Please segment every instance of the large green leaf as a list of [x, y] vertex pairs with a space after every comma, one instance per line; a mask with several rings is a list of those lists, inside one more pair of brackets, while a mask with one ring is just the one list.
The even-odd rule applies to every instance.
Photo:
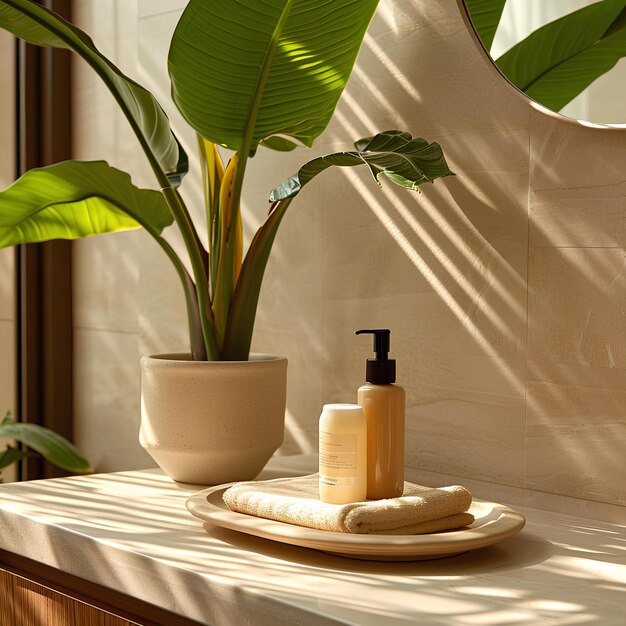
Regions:
[[383, 175], [402, 187], [415, 190], [422, 184], [452, 174], [438, 144], [430, 144], [422, 139], [413, 139], [409, 133], [398, 131], [387, 131], [372, 137], [366, 138], [356, 142], [357, 152], [342, 152], [315, 159], [301, 168], [297, 174], [272, 191], [271, 199], [274, 203], [268, 217], [258, 230], [246, 255], [232, 300], [224, 340], [221, 357], [225, 360], [246, 360], [249, 353], [257, 305], [265, 269], [280, 223], [292, 199], [306, 183], [319, 173], [332, 165], [349, 166], [366, 164], [376, 179]]
[[271, 202], [293, 197], [315, 176], [331, 166], [350, 167], [358, 165], [367, 165], [378, 183], [382, 175], [402, 187], [414, 190], [424, 183], [431, 182], [438, 178], [452, 175], [439, 144], [429, 143], [423, 138], [414, 138], [408, 133], [395, 130], [390, 130], [355, 142], [356, 152], [340, 152], [317, 158], [304, 165], [298, 172], [273, 190], [270, 196]]
[[168, 119], [158, 102], [148, 91], [126, 76], [97, 50], [92, 40], [82, 31], [51, 11], [29, 0], [0, 0], [0, 26], [15, 35], [34, 45], [72, 50], [84, 59], [97, 73], [109, 89], [122, 109], [142, 145], [168, 176], [172, 184], [177, 185], [188, 170], [187, 156], [171, 131]]
[[490, 50], [496, 32], [507, 0], [465, 0], [469, 12], [474, 26], [486, 49]]
[[203, 137], [237, 151], [243, 148], [252, 153], [260, 141], [275, 134], [293, 136], [309, 147], [327, 125], [349, 77], [368, 25], [379, 0], [224, 0], [217, 2], [190, 0], [176, 28], [169, 51], [169, 66], [174, 100], [186, 119]]
[[74, 473], [87, 473], [92, 471], [90, 464], [70, 442], [50, 429], [33, 424], [15, 422], [11, 415], [7, 414], [0, 425], [0, 437], [6, 437], [20, 441], [40, 454], [46, 459], [61, 468]]
[[562, 17], [538, 29], [497, 59], [496, 63], [505, 75], [523, 91], [549, 106], [542, 98], [547, 96], [554, 101], [566, 103], [586, 87], [590, 82], [609, 68], [622, 56], [622, 30], [623, 16], [626, 0], [603, 0]]
[[104, 161], [89, 162], [67, 161], [46, 167], [30, 170], [6, 190], [0, 193], [0, 248], [23, 243], [31, 243], [57, 239], [73, 239], [143, 226], [153, 235], [157, 235], [174, 220], [161, 193], [135, 187], [128, 174], [111, 167]]

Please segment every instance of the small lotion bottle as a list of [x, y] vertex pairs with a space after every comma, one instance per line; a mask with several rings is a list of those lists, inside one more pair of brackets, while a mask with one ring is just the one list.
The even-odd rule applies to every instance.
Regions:
[[367, 424], [362, 408], [357, 404], [325, 404], [319, 422], [319, 490], [320, 500], [325, 503], [340, 504], [365, 501], [367, 486]]
[[358, 389], [358, 403], [363, 409], [367, 423], [367, 498], [374, 500], [399, 497], [403, 494], [404, 486], [405, 407], [405, 389], [394, 384], [396, 379], [396, 361], [388, 358], [390, 347], [390, 329], [376, 329], [374, 330], [358, 330], [356, 334], [370, 333], [374, 335], [374, 350], [377, 357], [367, 360], [366, 373], [366, 383]]

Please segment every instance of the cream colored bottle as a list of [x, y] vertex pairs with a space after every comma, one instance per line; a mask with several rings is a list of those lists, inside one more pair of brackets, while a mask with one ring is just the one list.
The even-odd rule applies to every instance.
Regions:
[[366, 378], [367, 382], [358, 389], [358, 403], [363, 409], [367, 423], [367, 499], [384, 499], [402, 496], [404, 485], [405, 406], [405, 392], [402, 387], [394, 384], [396, 376], [395, 360], [388, 359], [391, 332], [387, 329], [357, 331], [357, 334], [370, 333], [374, 335], [374, 347], [376, 358], [367, 360]]
[[327, 503], [338, 504], [361, 502], [366, 499], [367, 481], [367, 426], [362, 407], [356, 404], [325, 404], [319, 422], [319, 490], [320, 500]]

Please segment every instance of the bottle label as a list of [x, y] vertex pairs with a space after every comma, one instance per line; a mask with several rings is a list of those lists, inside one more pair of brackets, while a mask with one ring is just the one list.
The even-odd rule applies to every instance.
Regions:
[[334, 434], [320, 430], [319, 447], [319, 464], [321, 484], [329, 486], [346, 487], [352, 486], [357, 475], [357, 434]]
[[329, 476], [324, 474], [320, 474], [320, 484], [325, 486], [334, 487], [353, 487], [356, 483], [356, 477], [337, 477]]

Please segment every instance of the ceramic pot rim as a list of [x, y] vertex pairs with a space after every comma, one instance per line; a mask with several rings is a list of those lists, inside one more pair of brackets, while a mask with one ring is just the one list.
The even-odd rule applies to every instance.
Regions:
[[287, 357], [261, 353], [251, 353], [249, 361], [195, 361], [191, 359], [190, 353], [165, 353], [163, 354], [148, 355], [141, 358], [141, 364], [153, 367], [178, 367], [176, 368], [195, 367], [212, 368], [234, 366], [238, 365], [242, 367], [258, 367], [270, 363], [287, 362]]

